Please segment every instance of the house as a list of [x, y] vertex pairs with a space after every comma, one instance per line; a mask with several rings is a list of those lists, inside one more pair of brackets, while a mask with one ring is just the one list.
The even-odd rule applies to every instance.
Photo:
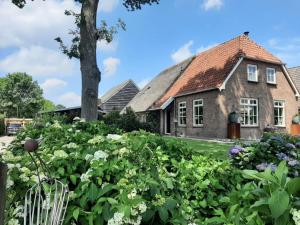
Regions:
[[[112, 88], [108, 91], [99, 99], [98, 104], [98, 110], [99, 116], [107, 114], [114, 111], [121, 111], [129, 102], [139, 91], [139, 89], [136, 85], [132, 80], [128, 80]], [[74, 117], [80, 117], [81, 113], [81, 109], [80, 105], [75, 107], [70, 107], [62, 109], [60, 109], [50, 112], [45, 112], [43, 113], [53, 114], [66, 115], [70, 120], [71, 122]]]
[[128, 80], [112, 88], [102, 96], [99, 100], [99, 106], [106, 114], [115, 111], [119, 111], [119, 112], [133, 99], [140, 90], [139, 89], [135, 83], [131, 80]]
[[284, 64], [281, 60], [273, 55], [249, 38], [247, 31], [245, 33], [224, 43], [199, 54], [193, 59], [164, 93], [147, 111], [154, 111], [160, 114], [160, 127], [161, 133], [179, 136], [214, 138], [227, 138], [227, 133], [228, 117], [231, 112], [239, 112], [241, 120], [241, 138], [254, 139], [260, 137], [265, 127], [269, 125], [273, 125], [284, 131], [289, 131], [293, 117], [297, 112], [298, 109], [297, 100], [299, 93]]
[[[142, 122], [146, 122], [147, 113], [151, 112], [151, 110], [155, 102], [160, 99], [171, 86], [178, 78], [186, 68], [192, 61], [193, 57], [188, 59], [163, 71], [159, 74], [144, 87], [127, 105], [122, 111], [123, 114], [126, 110], [126, 108], [131, 108], [135, 112]], [[160, 116], [159, 112], [155, 112], [158, 117]]]
[[[297, 88], [299, 92], [300, 88], [300, 66], [296, 67], [293, 67], [288, 69], [288, 71], [295, 84], [295, 85]], [[300, 102], [299, 100], [299, 106], [298, 111], [300, 114]]]

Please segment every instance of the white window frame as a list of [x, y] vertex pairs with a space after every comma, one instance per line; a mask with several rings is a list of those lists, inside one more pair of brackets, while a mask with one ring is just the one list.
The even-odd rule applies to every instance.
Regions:
[[[250, 111], [251, 111], [251, 107], [256, 106], [256, 113], [255, 111], [256, 117], [256, 123], [251, 124], [250, 121], [250, 119], [248, 118], [248, 122], [247, 124], [243, 124], [241, 121], [241, 127], [258, 127], [259, 125], [259, 109], [258, 111], [259, 104], [258, 99], [252, 98], [241, 98], [240, 101], [240, 105], [242, 121], [246, 121], [245, 119], [246, 117], [243, 118], [242, 113], [242, 107], [247, 108], [247, 113], [248, 117], [249, 117], [251, 116]], [[251, 101], [256, 101], [256, 104], [251, 103]], [[247, 101], [247, 103], [243, 103], [243, 101]]]
[[[273, 68], [268, 67], [267, 69], [266, 67], [266, 71], [267, 83], [272, 84], [276, 84], [276, 70]], [[273, 80], [269, 80], [269, 71], [273, 71], [274, 72], [273, 75], [273, 77], [274, 75]]]
[[[179, 102], [178, 105], [178, 125], [182, 127], [186, 127], [187, 119], [187, 112], [186, 101], [182, 101], [184, 102]], [[181, 118], [185, 118], [185, 124], [181, 123], [181, 121], [182, 123]], [[182, 115], [182, 113], [181, 109], [185, 109], [185, 115]]]
[[[274, 125], [277, 127], [284, 127], [286, 126], [286, 122], [285, 115], [286, 115], [285, 110], [285, 101], [283, 100], [274, 100]], [[282, 116], [278, 115], [277, 116], [278, 118], [282, 117], [282, 124], [275, 124], [275, 116], [276, 118], [275, 112], [275, 108], [281, 108], [282, 110], [282, 114], [283, 114]], [[283, 105], [276, 105], [276, 103], [280, 103]]]
[[[248, 64], [247, 67], [247, 75], [248, 81], [257, 82], [258, 82], [258, 70], [257, 65]], [[255, 79], [253, 79], [249, 76], [252, 76], [252, 72], [251, 74], [250, 71], [249, 71], [251, 67], [254, 68], [256, 69], [254, 70], [256, 70], [254, 75], [255, 77]]]
[[[203, 115], [204, 113], [203, 108], [204, 104], [203, 103], [203, 99], [196, 99], [194, 100], [193, 101], [193, 126], [196, 127], [203, 127], [203, 119], [204, 121]], [[198, 114], [200, 115], [196, 115], [196, 108], [198, 107], [202, 107], [202, 115]], [[202, 123], [198, 124], [196, 124], [196, 118], [197, 116], [199, 121], [200, 121], [200, 117], [202, 117]], [[196, 102], [201, 102], [199, 103]]]

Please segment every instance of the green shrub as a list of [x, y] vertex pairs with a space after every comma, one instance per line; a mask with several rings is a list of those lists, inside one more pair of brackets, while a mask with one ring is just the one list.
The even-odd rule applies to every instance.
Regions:
[[139, 122], [138, 118], [134, 112], [129, 108], [127, 108], [125, 113], [121, 114], [119, 112], [115, 111], [108, 114], [103, 117], [103, 119], [104, 123], [115, 128], [118, 128], [126, 132], [137, 131], [141, 129], [146, 131], [155, 133], [159, 133], [159, 122], [156, 117], [152, 113], [148, 113], [147, 116], [147, 122]]
[[201, 156], [193, 155], [192, 150], [182, 143], [174, 140], [166, 140], [159, 136], [141, 131], [117, 135], [111, 135], [112, 128], [100, 122], [90, 123], [78, 122], [72, 125], [64, 125], [58, 122], [48, 123], [41, 129], [35, 129], [33, 125], [27, 127], [20, 132], [10, 149], [4, 152], [0, 156], [9, 166], [8, 193], [8, 219], [19, 219], [21, 224], [22, 218], [17, 218], [16, 209], [23, 205], [26, 190], [37, 182], [34, 166], [29, 157], [23, 150], [22, 141], [26, 138], [32, 138], [43, 137], [38, 153], [50, 169], [52, 176], [61, 180], [69, 186], [70, 191], [70, 200], [66, 216], [65, 224], [112, 224], [115, 217], [120, 216], [129, 224], [188, 224], [205, 222], [206, 218], [214, 217], [213, 208], [225, 209], [229, 202], [219, 200], [226, 196], [236, 183], [236, 179], [241, 179], [239, 175], [231, 169], [227, 162], [221, 162]]
[[287, 161], [287, 165], [289, 166], [291, 176], [299, 176], [300, 164], [299, 160], [300, 138], [298, 137], [294, 137], [290, 135], [282, 133], [265, 133], [260, 141], [251, 144], [243, 143], [232, 147], [229, 151], [230, 160], [233, 165], [238, 168], [243, 169], [255, 169], [263, 171], [268, 168], [275, 170], [278, 164], [283, 160]]

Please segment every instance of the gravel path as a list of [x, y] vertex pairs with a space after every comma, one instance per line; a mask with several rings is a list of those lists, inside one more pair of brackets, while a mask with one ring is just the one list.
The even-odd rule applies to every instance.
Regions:
[[10, 144], [15, 138], [14, 136], [3, 136], [1, 137], [0, 138], [0, 144], [1, 146], [5, 145], [6, 146]]

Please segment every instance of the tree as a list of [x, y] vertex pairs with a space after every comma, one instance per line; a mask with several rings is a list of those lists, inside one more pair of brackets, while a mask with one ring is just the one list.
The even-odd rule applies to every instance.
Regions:
[[[114, 35], [117, 31], [117, 29], [125, 29], [125, 25], [120, 19], [116, 26], [108, 27], [105, 21], [102, 21], [101, 26], [97, 28], [96, 23], [96, 19], [99, 0], [74, 0], [74, 1], [81, 3], [81, 11], [79, 14], [69, 10], [64, 11], [66, 15], [75, 17], [75, 23], [78, 28], [70, 33], [75, 36], [73, 37], [71, 47], [66, 47], [60, 37], [56, 38], [64, 54], [68, 55], [70, 58], [74, 57], [80, 59], [82, 81], [81, 108], [81, 117], [86, 119], [87, 121], [96, 120], [97, 116], [98, 89], [101, 78], [101, 73], [97, 65], [96, 58], [96, 45], [98, 40], [106, 40], [108, 43], [112, 41]], [[143, 5], [156, 3], [158, 4], [160, 0], [123, 0], [123, 4], [129, 11], [140, 10]], [[14, 4], [21, 8], [26, 5], [26, 0], [11, 0]]]
[[0, 107], [1, 113], [5, 114], [6, 117], [25, 117], [29, 118], [34, 116], [36, 113], [42, 109], [44, 101], [43, 96], [42, 97], [43, 92], [36, 81], [33, 81], [32, 77], [24, 73], [12, 73], [14, 74], [9, 74], [5, 77], [5, 81], [2, 80], [0, 87]]
[[67, 107], [63, 106], [65, 105], [59, 104], [57, 105], [56, 106], [56, 110], [65, 109]]
[[44, 99], [43, 105], [43, 109], [41, 110], [46, 111], [52, 111], [56, 109], [56, 108], [55, 104], [51, 101], [46, 99]]

